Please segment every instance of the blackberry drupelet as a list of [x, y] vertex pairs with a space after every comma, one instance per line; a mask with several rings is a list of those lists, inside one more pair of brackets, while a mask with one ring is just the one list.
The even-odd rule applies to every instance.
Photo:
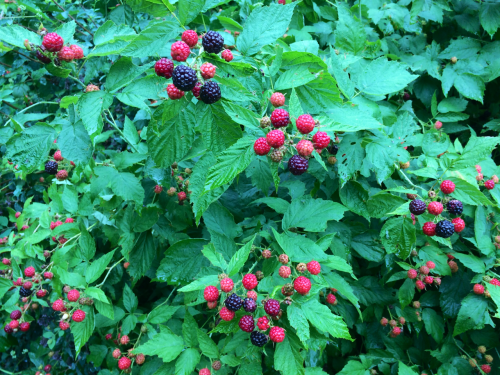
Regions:
[[200, 99], [206, 104], [212, 104], [220, 100], [221, 96], [221, 91], [219, 86], [216, 82], [212, 81], [208, 81], [201, 87], [200, 92]]
[[21, 287], [19, 291], [20, 296], [23, 297], [28, 297], [32, 294], [32, 290], [28, 289], [26, 289], [23, 287]]
[[452, 200], [447, 203], [447, 209], [450, 214], [460, 215], [463, 211], [463, 205], [461, 201], [457, 200]]
[[233, 293], [226, 299], [224, 303], [227, 309], [231, 310], [232, 311], [237, 311], [241, 308], [243, 304], [243, 300], [237, 295]]
[[300, 175], [306, 172], [308, 168], [308, 160], [298, 155], [293, 155], [290, 159], [288, 163], [288, 167], [290, 171], [293, 175]]
[[438, 237], [447, 238], [451, 237], [454, 233], [455, 231], [454, 224], [451, 222], [447, 220], [443, 220], [439, 222], [438, 222], [435, 229], [436, 234]]
[[179, 65], [174, 68], [172, 76], [173, 82], [176, 88], [182, 91], [189, 91], [193, 89], [198, 81], [196, 73], [193, 69], [187, 66], [183, 65]]
[[409, 208], [410, 212], [414, 214], [415, 215], [420, 215], [425, 212], [427, 207], [425, 203], [422, 200], [416, 199], [410, 203]]
[[202, 43], [204, 50], [209, 53], [214, 53], [216, 54], [222, 51], [223, 49], [224, 40], [221, 34], [217, 32], [210, 30], [212, 31], [209, 31], [203, 36]]
[[54, 161], [48, 161], [45, 165], [45, 172], [46, 172], [50, 174], [56, 174], [58, 170], [58, 163]]
[[257, 331], [253, 331], [250, 336], [251, 341], [253, 345], [260, 347], [262, 347], [267, 343], [268, 339], [267, 335]]

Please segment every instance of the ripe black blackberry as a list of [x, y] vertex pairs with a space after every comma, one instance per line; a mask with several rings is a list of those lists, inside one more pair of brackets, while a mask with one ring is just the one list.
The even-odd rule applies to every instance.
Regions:
[[20, 296], [23, 297], [28, 297], [32, 294], [32, 290], [28, 289], [26, 289], [23, 287], [21, 287], [19, 291]]
[[174, 68], [172, 77], [174, 86], [178, 89], [182, 91], [189, 91], [193, 89], [198, 81], [195, 71], [191, 68], [187, 66], [183, 65], [179, 65]]
[[245, 298], [243, 302], [243, 307], [245, 311], [249, 312], [253, 312], [256, 310], [257, 306], [255, 301], [251, 298]]
[[443, 220], [439, 222], [438, 222], [435, 229], [435, 232], [438, 237], [447, 238], [451, 237], [454, 233], [455, 232], [454, 225], [453, 223], [447, 220]]
[[427, 205], [422, 200], [416, 199], [412, 201], [409, 206], [410, 212], [414, 214], [415, 215], [420, 215], [426, 211]]
[[58, 170], [58, 163], [55, 161], [48, 161], [45, 165], [45, 172], [49, 173], [50, 174], [56, 174]]
[[241, 308], [243, 304], [243, 300], [237, 295], [233, 293], [228, 297], [227, 298], [224, 303], [227, 308], [228, 309], [232, 311], [237, 311]]
[[259, 347], [262, 347], [267, 343], [268, 339], [267, 335], [264, 334], [258, 331], [253, 331], [250, 336], [252, 344]]
[[288, 167], [290, 172], [294, 175], [300, 175], [306, 172], [308, 168], [308, 160], [298, 155], [293, 155], [290, 159], [288, 163]]
[[201, 87], [200, 92], [200, 99], [206, 104], [212, 104], [220, 100], [221, 96], [221, 91], [219, 86], [216, 82], [212, 81], [208, 81]]
[[328, 152], [332, 155], [336, 155], [338, 153], [339, 147], [337, 144], [333, 144], [327, 147]]
[[210, 30], [212, 31], [208, 31], [203, 37], [202, 40], [202, 44], [205, 51], [209, 53], [216, 53], [214, 54], [220, 53], [223, 49], [224, 40], [221, 34], [217, 32]]
[[463, 211], [463, 205], [461, 201], [457, 200], [452, 200], [447, 203], [447, 209], [450, 214], [460, 215]]

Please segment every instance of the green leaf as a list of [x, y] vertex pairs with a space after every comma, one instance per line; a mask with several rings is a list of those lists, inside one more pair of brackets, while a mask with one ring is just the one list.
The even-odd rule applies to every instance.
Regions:
[[309, 196], [298, 199], [294, 199], [285, 213], [283, 217], [282, 226], [284, 231], [291, 228], [304, 228], [305, 231], [316, 232], [322, 232], [326, 230], [327, 224], [328, 221], [333, 220], [338, 221], [342, 219], [347, 208], [337, 202], [327, 201], [319, 198], [315, 199]]
[[369, 371], [362, 363], [355, 360], [350, 360], [337, 375], [369, 375], [370, 373]]
[[[339, 176], [343, 185], [352, 178], [361, 167], [364, 159], [365, 159], [365, 152], [364, 148], [361, 144], [361, 139], [355, 134], [346, 134], [339, 146], [339, 150], [337, 154], [338, 161], [337, 163]], [[347, 204], [343, 201], [344, 205]]]
[[465, 204], [476, 205], [492, 205], [492, 202], [488, 200], [484, 194], [480, 191], [478, 187], [458, 177], [449, 177], [448, 179], [455, 183], [455, 191], [451, 195], [452, 197], [457, 199], [461, 201]]
[[24, 42], [27, 38], [30, 43], [37, 45], [41, 45], [41, 40], [40, 36], [33, 32], [16, 24], [11, 25], [5, 24], [0, 30], [0, 40], [12, 45], [20, 48], [25, 49]]
[[187, 346], [192, 347], [198, 346], [197, 333], [198, 329], [198, 325], [187, 309], [184, 316], [184, 320], [182, 324], [182, 332], [184, 340]]
[[[205, 0], [181, 0], [177, 3], [178, 5], [178, 10], [180, 23], [183, 25], [186, 25], [195, 19], [202, 10], [205, 4]], [[166, 39], [166, 40], [170, 39], [175, 38], [175, 34]], [[174, 24], [176, 27], [175, 23]]]
[[89, 347], [90, 351], [90, 355], [88, 355], [87, 359], [87, 363], [88, 363], [92, 362], [94, 366], [99, 367], [102, 363], [106, 356], [108, 352], [108, 348], [104, 345], [90, 345]]
[[85, 312], [85, 319], [81, 322], [71, 322], [71, 331], [74, 337], [75, 351], [76, 351], [75, 358], [77, 358], [80, 352], [81, 348], [85, 345], [92, 335], [94, 328], [94, 311], [92, 307], [88, 306], [80, 306], [80, 309]]
[[359, 309], [359, 301], [354, 293], [353, 288], [349, 285], [345, 279], [338, 274], [334, 272], [330, 272], [323, 276], [325, 280], [329, 283], [329, 286], [334, 288], [352, 303], [356, 308], [361, 317], [361, 312]]
[[491, 38], [492, 38], [500, 26], [500, 3], [491, 3], [483, 2], [480, 6], [479, 18], [482, 26], [487, 31]]
[[228, 265], [227, 269], [227, 273], [229, 277], [233, 276], [239, 272], [246, 262], [250, 253], [253, 243], [255, 237], [254, 237], [235, 253], [231, 259]]
[[367, 37], [363, 23], [351, 15], [350, 11], [345, 6], [340, 6], [336, 9], [338, 10], [339, 18], [335, 32], [335, 46], [341, 50], [356, 55], [360, 55], [364, 50]]
[[57, 271], [55, 272], [59, 277], [62, 283], [67, 284], [70, 286], [77, 287], [86, 287], [86, 283], [84, 277], [77, 273], [71, 272], [69, 272], [61, 268], [57, 268]]
[[115, 154], [111, 156], [114, 164], [116, 168], [120, 170], [125, 169], [133, 165], [142, 161], [148, 157], [146, 154], [135, 153], [131, 153], [126, 151]]
[[56, 135], [55, 129], [47, 124], [42, 123], [34, 125], [11, 137], [7, 144], [7, 150], [5, 155], [5, 159], [10, 161], [14, 164], [18, 164], [19, 166], [27, 169], [27, 173], [30, 173], [37, 169], [40, 164], [45, 162], [47, 158]]
[[144, 344], [141, 345], [134, 350], [134, 353], [138, 354], [141, 353], [145, 355], [156, 355], [161, 358], [164, 362], [168, 362], [172, 361], [179, 356], [179, 355], [184, 349], [184, 343], [182, 338], [176, 335], [172, 334], [162, 331], [156, 335]]
[[255, 204], [259, 204], [263, 203], [267, 205], [273, 210], [281, 214], [284, 214], [289, 209], [290, 205], [290, 203], [283, 199], [274, 197], [266, 197], [255, 200], [253, 203]]
[[85, 276], [86, 281], [90, 284], [95, 281], [103, 274], [105, 270], [112, 258], [114, 254], [114, 250], [109, 252], [93, 262], [87, 269]]
[[461, 156], [453, 161], [451, 170], [459, 170], [468, 167], [473, 166], [484, 159], [490, 156], [492, 151], [500, 141], [500, 137], [477, 137], [475, 133], [471, 129], [471, 136], [467, 144], [464, 148], [464, 150]]
[[219, 351], [217, 346], [213, 340], [204, 332], [199, 329], [197, 331], [197, 337], [202, 354], [210, 358], [219, 358]]
[[291, 20], [295, 5], [295, 3], [284, 5], [273, 3], [269, 6], [259, 7], [255, 8], [246, 20], [243, 31], [239, 36], [237, 40], [237, 49], [244, 55], [253, 56], [260, 51], [262, 47], [275, 42], [279, 38], [283, 36]]
[[224, 271], [226, 271], [228, 265], [224, 258], [221, 254], [217, 252], [213, 244], [209, 244], [205, 246], [204, 245], [202, 252], [205, 257], [216, 267], [220, 268]]
[[387, 253], [395, 253], [400, 259], [405, 259], [409, 256], [413, 246], [416, 241], [416, 231], [415, 227], [412, 223], [411, 219], [403, 217], [396, 217], [398, 218], [389, 219], [383, 226], [380, 233], [381, 240]]
[[419, 375], [409, 367], [404, 364], [403, 362], [399, 362], [399, 364], [398, 375]]
[[200, 353], [195, 349], [189, 348], [182, 352], [182, 353], [177, 360], [175, 366], [175, 375], [190, 375], [193, 371], [200, 360]]
[[290, 324], [296, 331], [295, 333], [305, 346], [310, 337], [309, 324], [305, 315], [301, 308], [299, 304], [291, 304], [287, 310], [287, 317]]
[[394, 61], [389, 61], [385, 58], [380, 58], [371, 61], [363, 70], [358, 78], [358, 82], [357, 86], [359, 90], [367, 94], [374, 95], [385, 95], [402, 90], [407, 85], [418, 77], [417, 75], [412, 75], [409, 73], [404, 65]]
[[415, 284], [413, 280], [407, 278], [399, 290], [398, 293], [399, 300], [401, 304], [401, 308], [404, 309], [405, 306], [409, 305], [412, 301], [415, 294]]
[[470, 294], [463, 299], [454, 329], [453, 336], [455, 336], [472, 329], [482, 329], [484, 326], [485, 317], [488, 313], [487, 312], [488, 301], [482, 296]]
[[479, 258], [473, 255], [464, 254], [460, 253], [456, 252], [458, 253], [454, 253], [455, 258], [459, 260], [464, 266], [479, 274], [484, 274], [486, 269], [485, 266], [484, 262]]
[[361, 110], [359, 106], [345, 105], [334, 105], [329, 107], [329, 109], [325, 111], [329, 116], [327, 119], [321, 120], [321, 124], [325, 126], [322, 130], [335, 132], [340, 131], [350, 132], [362, 130], [377, 129], [382, 127], [382, 124], [369, 114]]
[[480, 252], [487, 256], [491, 257], [494, 253], [495, 249], [490, 237], [491, 237], [491, 229], [492, 225], [483, 206], [478, 206], [475, 212], [475, 216], [474, 229], [476, 242]]
[[0, 299], [9, 291], [12, 286], [12, 281], [4, 278], [0, 278]]
[[138, 303], [138, 299], [128, 285], [129, 284], [125, 284], [123, 295], [123, 302], [124, 306], [128, 312], [132, 313], [137, 309]]
[[440, 113], [457, 112], [461, 112], [465, 111], [466, 107], [467, 107], [468, 101], [462, 98], [450, 97], [451, 98], [446, 98], [442, 100], [439, 104], [437, 108]]
[[92, 142], [88, 133], [84, 126], [82, 121], [79, 121], [73, 124], [69, 123], [65, 123], [57, 139], [57, 143], [63, 157], [76, 163], [81, 163], [83, 164], [88, 162], [92, 156], [93, 150]]
[[179, 292], [184, 292], [184, 293], [192, 291], [200, 290], [204, 289], [209, 285], [217, 286], [219, 284], [218, 275], [210, 275], [208, 276], [204, 276], [200, 278], [195, 280], [189, 284], [179, 289]]
[[94, 287], [88, 287], [90, 288], [86, 288], [85, 293], [93, 298], [94, 298], [102, 302], [109, 304], [109, 300], [106, 295], [101, 289]]
[[151, 232], [147, 231], [142, 233], [141, 233], [134, 246], [130, 254], [128, 259], [130, 263], [128, 270], [129, 274], [134, 278], [139, 278], [146, 274], [147, 271], [152, 267], [156, 254], [156, 248], [155, 241]]
[[[331, 63], [330, 72], [335, 78], [339, 87], [339, 88], [344, 96], [349, 99], [353, 97], [355, 93], [354, 87], [354, 83], [350, 79], [348, 73], [342, 68], [341, 59], [340, 55], [337, 55], [334, 50], [330, 47], [330, 59]], [[354, 47], [356, 45], [356, 40], [353, 40]]]
[[264, 135], [264, 134], [260, 128], [259, 115], [246, 108], [240, 106], [236, 104], [232, 103], [228, 101], [223, 101], [222, 105], [227, 115], [239, 123]]
[[177, 242], [166, 250], [165, 255], [157, 270], [157, 278], [162, 281], [177, 282], [189, 282], [194, 278], [203, 267], [208, 266], [208, 262], [203, 256], [201, 252], [203, 246], [207, 244], [207, 241], [203, 239], [188, 239]]
[[274, 353], [274, 368], [284, 374], [304, 375], [305, 374], [304, 370], [303, 359], [300, 353], [301, 347], [300, 342], [294, 334], [287, 332], [284, 340], [280, 343], [276, 344], [276, 349]]
[[326, 260], [327, 256], [319, 246], [313, 241], [306, 237], [290, 232], [285, 232], [279, 235], [273, 228], [273, 232], [277, 242], [280, 246], [293, 262], [308, 262], [314, 259], [318, 261]]
[[154, 324], [159, 324], [166, 323], [177, 311], [180, 307], [181, 306], [175, 306], [161, 305], [152, 310], [148, 315], [147, 319], [149, 323]]
[[466, 73], [457, 76], [454, 82], [454, 85], [458, 92], [467, 98], [476, 100], [483, 103], [483, 99], [485, 87], [485, 84], [482, 78], [472, 74]]
[[[384, 216], [388, 216], [394, 211], [400, 207], [407, 202], [403, 199], [399, 197], [392, 194], [382, 192], [376, 194], [369, 199], [367, 203], [367, 206], [370, 216], [376, 218], [383, 218]], [[405, 211], [408, 212], [408, 210]]]
[[442, 342], [445, 329], [444, 319], [434, 310], [429, 308], [423, 309], [422, 316], [426, 330], [434, 339], [438, 343]]
[[54, 76], [62, 78], [66, 78], [70, 75], [71, 71], [71, 69], [66, 69], [60, 66], [56, 65], [52, 62], [50, 63], [45, 65], [46, 70], [51, 74]]
[[72, 42], [74, 34], [76, 30], [76, 22], [73, 20], [64, 23], [57, 28], [54, 32], [55, 32], [60, 36], [63, 38], [65, 44], [68, 45]]
[[[122, 57], [112, 65], [106, 80], [106, 90], [113, 93], [114, 92], [130, 83], [135, 79], [142, 74], [154, 64], [153, 61], [147, 64], [142, 66], [138, 66], [133, 63], [131, 57]], [[135, 41], [130, 44], [127, 47], [122, 53], [123, 54], [131, 50], [131, 46], [134, 45]], [[136, 50], [131, 54], [135, 56]], [[147, 48], [151, 47], [148, 43]]]
[[255, 156], [253, 148], [254, 139], [249, 137], [245, 137], [240, 139], [233, 145], [218, 155], [216, 165], [209, 169], [204, 189], [204, 194], [219, 187], [231, 182], [237, 175], [247, 168], [250, 163]]
[[303, 304], [302, 309], [303, 313], [311, 324], [321, 331], [330, 333], [335, 338], [342, 338], [353, 342], [346, 324], [340, 316], [334, 315], [328, 307], [313, 299]]
[[79, 99], [77, 105], [78, 112], [79, 112], [84, 126], [88, 133], [88, 134], [92, 135], [95, 133], [100, 133], [103, 125], [101, 115], [102, 111], [103, 111], [111, 106], [113, 100], [113, 96], [104, 91], [93, 91], [95, 92], [84, 93]]
[[275, 90], [284, 90], [293, 88], [301, 86], [306, 84], [314, 80], [315, 78], [314, 74], [311, 74], [306, 66], [302, 65], [298, 65], [290, 69], [285, 71], [278, 79], [275, 84]]

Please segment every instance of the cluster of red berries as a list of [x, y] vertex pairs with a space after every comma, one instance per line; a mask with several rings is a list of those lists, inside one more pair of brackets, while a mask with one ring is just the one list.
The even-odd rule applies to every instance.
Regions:
[[25, 39], [25, 46], [30, 50], [36, 49], [36, 56], [42, 63], [47, 64], [57, 58], [56, 63], [60, 61], [70, 62], [74, 60], [83, 59], [84, 55], [83, 49], [77, 45], [64, 46], [64, 41], [62, 37], [56, 33], [48, 33], [43, 37], [42, 46], [36, 46], [32, 45]]
[[[307, 171], [308, 167], [308, 160], [315, 149], [319, 154], [323, 149], [327, 148], [330, 142], [330, 138], [326, 132], [318, 131], [311, 137], [312, 141], [308, 139], [309, 135], [319, 123], [312, 118], [309, 114], [302, 114], [296, 120], [297, 134], [302, 138], [295, 146], [298, 155], [293, 155], [290, 159], [288, 165], [290, 172], [295, 175], [300, 175]], [[261, 118], [261, 127], [266, 128], [272, 125], [275, 129], [268, 132], [265, 137], [258, 138], [254, 144], [254, 150], [256, 154], [261, 156], [268, 155], [272, 147], [274, 150], [270, 156], [272, 161], [276, 162], [280, 162], [287, 151], [287, 147], [285, 145], [288, 134], [279, 128], [287, 128], [291, 121], [289, 113], [285, 109], [279, 108], [275, 108], [270, 117]], [[282, 107], [285, 103], [285, 97], [282, 93], [274, 92], [269, 100], [274, 107]], [[293, 140], [291, 138], [288, 143], [293, 144]]]
[[[112, 353], [113, 358], [118, 359], [118, 368], [121, 370], [126, 370], [130, 368], [132, 364], [132, 360], [134, 360], [136, 364], [141, 365], [145, 362], [145, 355], [141, 353], [137, 354], [132, 353], [134, 348], [128, 349], [126, 353], [122, 353], [122, 352], [119, 348], [115, 348]], [[128, 335], [121, 335], [120, 332], [114, 342], [117, 345], [129, 345], [130, 339]], [[108, 333], [105, 337], [107, 341], [112, 339], [112, 334]], [[140, 332], [146, 332], [147, 330], [144, 325]]]
[[[486, 354], [487, 350], [487, 348], [483, 345], [482, 345], [477, 348], [476, 353], [471, 355], [469, 358], [469, 363], [471, 367], [476, 368], [479, 366], [480, 370], [486, 374], [490, 373], [492, 369], [490, 364], [494, 361], [494, 359], [492, 355]], [[486, 363], [479, 365], [478, 362], [484, 360]], [[468, 357], [464, 356], [462, 357], [465, 359]], [[474, 355], [477, 359], [473, 358]]]
[[421, 266], [418, 271], [414, 269], [410, 269], [406, 272], [409, 279], [415, 279], [416, 281], [415, 287], [420, 291], [425, 289], [427, 284], [429, 286], [433, 284], [439, 287], [441, 284], [441, 278], [439, 277], [429, 275], [430, 271], [435, 269], [436, 266], [434, 262], [431, 261], [427, 261], [426, 264]]
[[66, 294], [67, 302], [60, 299], [55, 300], [52, 304], [52, 309], [62, 313], [61, 318], [59, 322], [59, 328], [64, 331], [71, 327], [68, 321], [71, 320], [70, 319], [77, 323], [84, 321], [86, 317], [86, 312], [78, 308], [81, 305], [88, 305], [93, 303], [92, 299], [87, 297], [81, 297], [80, 292], [76, 289], [72, 289], [68, 286], [64, 286], [63, 290]]
[[[181, 206], [191, 192], [188, 188], [190, 182], [187, 178], [193, 171], [189, 168], [185, 168], [183, 172], [179, 171], [179, 175], [175, 175], [178, 166], [176, 162], [172, 166], [172, 176], [175, 176], [176, 184], [177, 182], [177, 187], [170, 187], [167, 191], [167, 196], [172, 196], [177, 195], [177, 200]], [[158, 195], [163, 192], [163, 185], [156, 185], [154, 188], [154, 193]]]
[[404, 317], [399, 317], [398, 320], [392, 319], [389, 321], [386, 317], [382, 317], [380, 321], [380, 324], [385, 328], [388, 324], [391, 328], [389, 335], [390, 337], [394, 338], [398, 336], [402, 333], [404, 324], [406, 323], [406, 321]]
[[494, 189], [495, 185], [499, 183], [499, 178], [495, 175], [492, 176], [491, 179], [484, 181], [484, 176], [482, 173], [482, 167], [479, 165], [475, 165], [475, 168], [477, 172], [476, 179], [476, 180], [488, 190], [490, 190]]

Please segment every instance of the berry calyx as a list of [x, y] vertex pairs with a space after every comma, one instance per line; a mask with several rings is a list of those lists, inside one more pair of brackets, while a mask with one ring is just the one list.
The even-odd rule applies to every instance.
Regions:
[[225, 307], [221, 307], [223, 308], [219, 311], [219, 316], [225, 321], [230, 321], [234, 318], [235, 314], [234, 312]]
[[272, 114], [271, 117], [271, 121], [272, 125], [276, 128], [286, 127], [289, 124], [290, 120], [289, 114], [286, 110], [282, 109], [275, 109]]
[[284, 340], [285, 336], [285, 332], [283, 328], [275, 326], [276, 327], [272, 327], [269, 333], [270, 340], [276, 343], [282, 342]]
[[229, 62], [233, 60], [233, 55], [231, 51], [232, 50], [227, 49], [222, 52], [221, 57], [227, 62]]
[[443, 209], [443, 205], [439, 202], [435, 202], [435, 201], [429, 203], [427, 209], [429, 213], [436, 216], [442, 213]]
[[208, 302], [213, 302], [217, 301], [219, 297], [219, 293], [218, 289], [214, 286], [207, 286], [204, 291], [204, 299]]
[[85, 319], [86, 313], [82, 310], [79, 309], [75, 311], [72, 316], [72, 320], [76, 322], [81, 322]]
[[303, 276], [298, 276], [294, 281], [294, 289], [300, 294], [304, 295], [308, 294], [311, 288], [311, 282], [308, 278]]
[[330, 138], [326, 132], [319, 131], [315, 133], [312, 139], [314, 143], [316, 149], [323, 149], [327, 147], [330, 142]]
[[186, 43], [189, 47], [194, 47], [198, 43], [198, 39], [199, 39], [197, 34], [196, 31], [192, 30], [185, 30], [182, 35], [181, 37], [182, 41]]
[[309, 272], [313, 275], [318, 275], [321, 271], [321, 266], [319, 263], [319, 262], [313, 260], [308, 263], [307, 264], [307, 268]]
[[233, 289], [234, 285], [233, 280], [229, 278], [226, 277], [220, 281], [221, 289], [223, 292], [227, 293], [231, 291]]
[[285, 97], [282, 93], [278, 92], [276, 92], [271, 95], [270, 100], [271, 104], [275, 107], [280, 107], [284, 105], [285, 103]]
[[216, 68], [213, 64], [206, 62], [207, 63], [203, 63], [200, 68], [201, 74], [204, 79], [209, 79], [214, 77], [216, 72]]
[[64, 40], [56, 33], [49, 33], [45, 35], [43, 39], [42, 44], [45, 49], [50, 52], [56, 52], [60, 51], [63, 46], [64, 42]]
[[254, 146], [254, 150], [257, 155], [267, 155], [271, 149], [271, 146], [267, 143], [267, 138], [261, 137], [255, 141]]
[[448, 180], [444, 180], [441, 184], [440, 186], [440, 190], [445, 194], [449, 194], [453, 193], [455, 189], [455, 185], [452, 181]]
[[174, 64], [172, 60], [166, 58], [162, 58], [156, 62], [154, 68], [157, 75], [168, 79], [172, 77], [173, 72], [174, 68]]
[[313, 143], [308, 140], [303, 139], [299, 141], [296, 146], [297, 151], [299, 155], [306, 157], [311, 155], [314, 150], [314, 146]]
[[425, 235], [426, 234], [428, 236], [432, 236], [436, 235], [435, 228], [436, 230], [436, 224], [432, 222], [425, 222], [422, 228]]
[[451, 220], [452, 224], [453, 222], [455, 232], [459, 233], [463, 231], [465, 228], [465, 224], [464, 220], [458, 217]]
[[484, 290], [485, 290], [484, 286], [481, 284], [475, 284], [473, 288], [473, 292], [476, 294], [480, 295], [484, 294]]
[[246, 332], [252, 332], [254, 329], [254, 321], [252, 316], [250, 315], [244, 315], [240, 320], [238, 324], [241, 330], [245, 331]]
[[257, 277], [253, 274], [247, 274], [243, 277], [242, 282], [242, 283], [245, 289], [250, 290], [255, 289], [253, 288], [257, 287], [258, 283]]
[[274, 148], [277, 148], [282, 147], [285, 141], [285, 136], [283, 132], [280, 130], [276, 129], [271, 131], [266, 135], [266, 138], [268, 145]]
[[171, 49], [171, 55], [173, 60], [181, 62], [186, 61], [190, 53], [190, 47], [185, 42], [181, 41], [177, 41], [172, 44]]
[[301, 115], [297, 118], [296, 123], [297, 128], [301, 134], [308, 134], [314, 130], [315, 124], [313, 117], [308, 114], [304, 114], [302, 115]]
[[417, 272], [415, 269], [411, 269], [407, 271], [407, 275], [409, 279], [413, 279], [417, 278], [418, 273]]

